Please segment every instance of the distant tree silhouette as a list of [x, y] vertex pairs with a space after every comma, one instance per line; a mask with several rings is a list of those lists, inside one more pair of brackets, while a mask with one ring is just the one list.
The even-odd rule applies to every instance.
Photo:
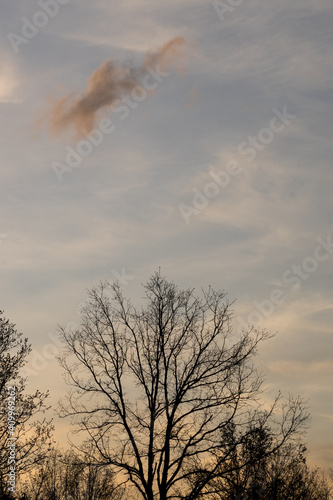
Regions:
[[[247, 427], [262, 413], [258, 401], [262, 380], [251, 363], [260, 342], [270, 337], [268, 332], [250, 329], [237, 337], [232, 334], [232, 309], [224, 291], [215, 291], [210, 288], [200, 298], [195, 296], [193, 289], [180, 290], [158, 272], [153, 275], [145, 286], [146, 307], [137, 310], [123, 295], [120, 285], [116, 282], [102, 284], [89, 292], [89, 301], [82, 310], [80, 327], [75, 330], [61, 329], [65, 350], [59, 360], [67, 375], [67, 381], [73, 388], [61, 406], [61, 416], [73, 416], [77, 427], [87, 433], [93, 445], [95, 464], [111, 464], [127, 483], [126, 498], [141, 498], [146, 500], [189, 499], [199, 498], [216, 479], [221, 468], [228, 459], [221, 451], [222, 434], [228, 432], [231, 424], [235, 425], [237, 439], [240, 443], [247, 437], [250, 444]], [[274, 445], [276, 450], [302, 429], [307, 418], [307, 413], [302, 401], [297, 399], [285, 403]], [[266, 444], [260, 453], [253, 455], [253, 462], [263, 461]], [[267, 423], [280, 403], [279, 396], [267, 418]]]
[[[38, 390], [32, 394], [26, 394], [25, 390], [26, 380], [20, 376], [20, 370], [25, 365], [30, 349], [27, 339], [17, 332], [14, 325], [3, 317], [3, 312], [0, 311], [0, 431], [0, 498], [12, 497], [10, 491], [8, 491], [7, 476], [11, 466], [15, 466], [16, 482], [19, 478], [20, 474], [27, 471], [44, 458], [50, 445], [52, 428], [51, 422], [44, 418], [35, 420], [46, 410], [45, 403], [48, 393], [43, 393]], [[15, 411], [15, 426], [14, 435], [10, 434], [8, 426], [9, 409]], [[9, 445], [15, 442], [15, 463], [9, 460]], [[15, 404], [15, 408], [8, 406], [8, 398], [11, 394], [10, 404]], [[15, 391], [11, 388], [8, 392], [8, 387], [15, 387]]]
[[328, 480], [323, 477], [318, 469], [311, 470], [306, 463], [306, 448], [299, 436], [297, 440], [286, 442], [281, 446], [277, 445], [277, 436], [275, 431], [267, 425], [267, 414], [258, 415], [248, 426], [247, 430], [241, 437], [237, 433], [237, 427], [231, 422], [222, 432], [220, 455], [225, 459], [220, 462], [216, 478], [208, 486], [199, 498], [209, 498], [213, 500], [256, 500], [330, 500], [331, 488]]
[[28, 474], [22, 488], [21, 500], [118, 500], [123, 499], [121, 487], [116, 489], [113, 481], [114, 475], [110, 467], [101, 467], [84, 462], [81, 456], [72, 449], [63, 452], [56, 448], [53, 448], [43, 462], [41, 462]]

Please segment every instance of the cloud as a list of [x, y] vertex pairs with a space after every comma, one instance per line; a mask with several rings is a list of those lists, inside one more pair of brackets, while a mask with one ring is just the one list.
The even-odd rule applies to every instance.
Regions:
[[0, 103], [14, 103], [19, 102], [18, 96], [14, 94], [17, 89], [18, 85], [17, 67], [13, 63], [10, 56], [9, 57], [5, 50], [1, 50], [0, 55]]
[[154, 52], [148, 52], [141, 65], [132, 66], [126, 61], [122, 65], [110, 61], [106, 61], [90, 75], [87, 89], [78, 97], [71, 93], [64, 97], [53, 102], [51, 108], [46, 117], [49, 132], [51, 136], [57, 136], [70, 127], [74, 127], [77, 136], [81, 136], [93, 130], [99, 111], [111, 106], [125, 93], [131, 92], [141, 81], [148, 69], [157, 69], [164, 71], [176, 62], [186, 44], [185, 39], [181, 37], [176, 37], [167, 42], [159, 49]]

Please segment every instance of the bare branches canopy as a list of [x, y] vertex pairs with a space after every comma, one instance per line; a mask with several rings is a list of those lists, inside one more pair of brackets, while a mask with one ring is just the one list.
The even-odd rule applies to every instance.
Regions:
[[271, 450], [277, 449], [300, 431], [308, 415], [301, 400], [290, 400], [285, 406], [279, 421], [274, 422], [275, 407], [280, 404], [279, 398], [270, 410], [263, 411], [258, 402], [262, 379], [253, 366], [253, 359], [261, 342], [271, 336], [266, 332], [250, 329], [237, 336], [232, 331], [232, 305], [228, 302], [225, 292], [208, 289], [198, 298], [192, 289], [181, 290], [157, 271], [145, 285], [146, 306], [138, 310], [123, 295], [122, 290], [116, 282], [103, 284], [89, 292], [89, 302], [82, 310], [80, 329], [69, 331], [62, 328], [61, 332], [66, 348], [60, 360], [72, 389], [62, 407], [62, 416], [72, 415], [78, 429], [83, 430], [94, 445], [94, 460], [101, 464], [110, 464], [136, 493], [136, 497], [148, 500], [178, 498], [197, 499], [214, 484], [223, 464], [228, 462], [223, 436], [232, 423], [237, 429], [237, 445], [241, 443], [254, 419], [262, 428], [269, 421], [273, 429]]
[[19, 375], [26, 362], [31, 348], [29, 343], [8, 319], [4, 318], [2, 311], [0, 311], [0, 497], [4, 498], [7, 493], [14, 491], [14, 487], [8, 489], [9, 485], [15, 481], [9, 482], [8, 478], [17, 478], [33, 468], [42, 461], [50, 446], [53, 427], [51, 421], [42, 416], [47, 408], [45, 402], [48, 396], [48, 392], [44, 393], [38, 390], [33, 393], [27, 394], [25, 389], [26, 385], [26, 379]]

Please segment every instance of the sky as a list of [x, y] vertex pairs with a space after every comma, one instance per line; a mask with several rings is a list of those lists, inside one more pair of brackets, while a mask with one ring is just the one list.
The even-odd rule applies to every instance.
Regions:
[[[31, 341], [33, 349], [26, 367], [30, 389], [50, 390], [53, 408], [67, 390], [57, 360], [57, 325], [70, 328], [79, 322], [78, 306], [86, 300], [86, 290], [105, 280], [120, 279], [125, 293], [139, 306], [142, 302], [142, 286], [156, 269], [182, 287], [225, 289], [234, 304], [234, 331], [251, 324], [278, 334], [261, 347], [257, 363], [265, 371], [268, 396], [279, 391], [308, 399], [312, 423], [307, 435], [310, 462], [326, 468], [333, 465], [333, 336], [332, 269], [333, 257], [332, 171], [333, 74], [333, 5], [331, 0], [279, 0], [176, 1], [126, 0], [120, 3], [82, 0], [1, 0], [0, 47], [1, 210], [0, 235], [1, 310]], [[69, 423], [55, 417], [56, 437], [65, 444]]]

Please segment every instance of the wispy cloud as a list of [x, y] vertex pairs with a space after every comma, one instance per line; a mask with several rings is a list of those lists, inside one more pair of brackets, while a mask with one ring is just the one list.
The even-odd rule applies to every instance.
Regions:
[[99, 112], [113, 105], [124, 93], [128, 93], [141, 83], [144, 76], [148, 76], [147, 71], [164, 71], [174, 64], [186, 45], [185, 38], [177, 37], [170, 40], [157, 50], [147, 52], [141, 65], [131, 66], [127, 60], [122, 64], [109, 61], [105, 62], [90, 75], [87, 89], [78, 97], [73, 93], [53, 102], [51, 109], [46, 116], [49, 131], [52, 136], [57, 136], [71, 126], [75, 129], [77, 136], [81, 136], [91, 131], [95, 124]]

